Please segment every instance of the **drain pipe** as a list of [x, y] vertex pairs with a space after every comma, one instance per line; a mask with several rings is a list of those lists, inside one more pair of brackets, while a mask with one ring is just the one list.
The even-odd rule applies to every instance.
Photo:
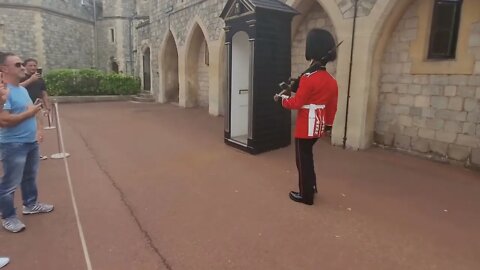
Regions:
[[129, 41], [129, 58], [128, 62], [129, 62], [128, 68], [130, 69], [129, 72], [132, 76], [134, 76], [133, 61], [133, 39], [132, 34], [133, 36], [132, 30], [133, 18], [131, 15], [128, 19], [128, 23]]
[[95, 69], [98, 69], [98, 30], [97, 15], [96, 0], [93, 0], [93, 12], [94, 30], [94, 44], [95, 42], [94, 48], [95, 52], [94, 57], [94, 65]]
[[348, 82], [347, 94], [346, 111], [345, 124], [343, 142], [343, 149], [346, 149], [347, 131], [348, 125], [349, 107], [350, 99], [351, 85], [352, 69], [353, 63], [354, 47], [355, 37], [356, 27], [356, 23], [358, 7], [358, 0], [353, 0], [355, 1], [354, 6], [353, 28], [352, 31], [352, 41], [350, 59], [349, 75]]
[[133, 0], [133, 5], [134, 5], [133, 9], [132, 14], [129, 18], [129, 54], [130, 70], [130, 74], [133, 76], [135, 76], [135, 70], [134, 65], [135, 67], [133, 52], [133, 22], [135, 18], [138, 14], [137, 10], [138, 12], [137, 0]]

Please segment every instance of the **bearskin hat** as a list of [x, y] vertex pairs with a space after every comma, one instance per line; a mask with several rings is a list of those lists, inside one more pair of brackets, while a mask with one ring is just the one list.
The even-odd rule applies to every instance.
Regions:
[[315, 60], [321, 63], [321, 64], [325, 64], [336, 59], [336, 44], [334, 39], [331, 33], [326, 30], [322, 29], [313, 29], [307, 34], [305, 57], [307, 61]]

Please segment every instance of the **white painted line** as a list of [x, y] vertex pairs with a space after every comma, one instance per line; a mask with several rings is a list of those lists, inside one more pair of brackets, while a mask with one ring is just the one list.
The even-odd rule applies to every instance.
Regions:
[[[64, 161], [69, 188], [75, 215], [80, 238], [87, 267], [88, 270], [93, 270], [85, 238], [78, 211], [76, 200], [74, 193], [71, 177], [68, 162], [67, 157], [62, 158]], [[61, 126], [58, 107], [58, 103], [54, 104], [56, 111], [56, 116], [59, 138], [61, 146], [61, 152], [66, 154], [65, 147], [63, 137], [63, 132]]]

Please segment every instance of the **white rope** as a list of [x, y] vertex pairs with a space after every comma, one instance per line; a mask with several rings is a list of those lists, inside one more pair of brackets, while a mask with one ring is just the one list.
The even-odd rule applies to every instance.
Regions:
[[83, 230], [80, 219], [76, 201], [73, 188], [69, 167], [65, 149], [62, 131], [60, 120], [58, 107], [58, 103], [55, 103], [56, 121], [60, 144], [61, 146], [61, 153], [64, 154], [63, 158], [65, 166], [68, 183], [73, 206], [80, 238], [87, 267], [88, 270], [93, 270], [92, 266]]

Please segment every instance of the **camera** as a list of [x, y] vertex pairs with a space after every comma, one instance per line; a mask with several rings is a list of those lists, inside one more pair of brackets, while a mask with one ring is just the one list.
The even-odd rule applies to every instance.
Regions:
[[38, 68], [37, 69], [37, 73], [41, 75], [43, 71], [44, 70], [40, 67]]

